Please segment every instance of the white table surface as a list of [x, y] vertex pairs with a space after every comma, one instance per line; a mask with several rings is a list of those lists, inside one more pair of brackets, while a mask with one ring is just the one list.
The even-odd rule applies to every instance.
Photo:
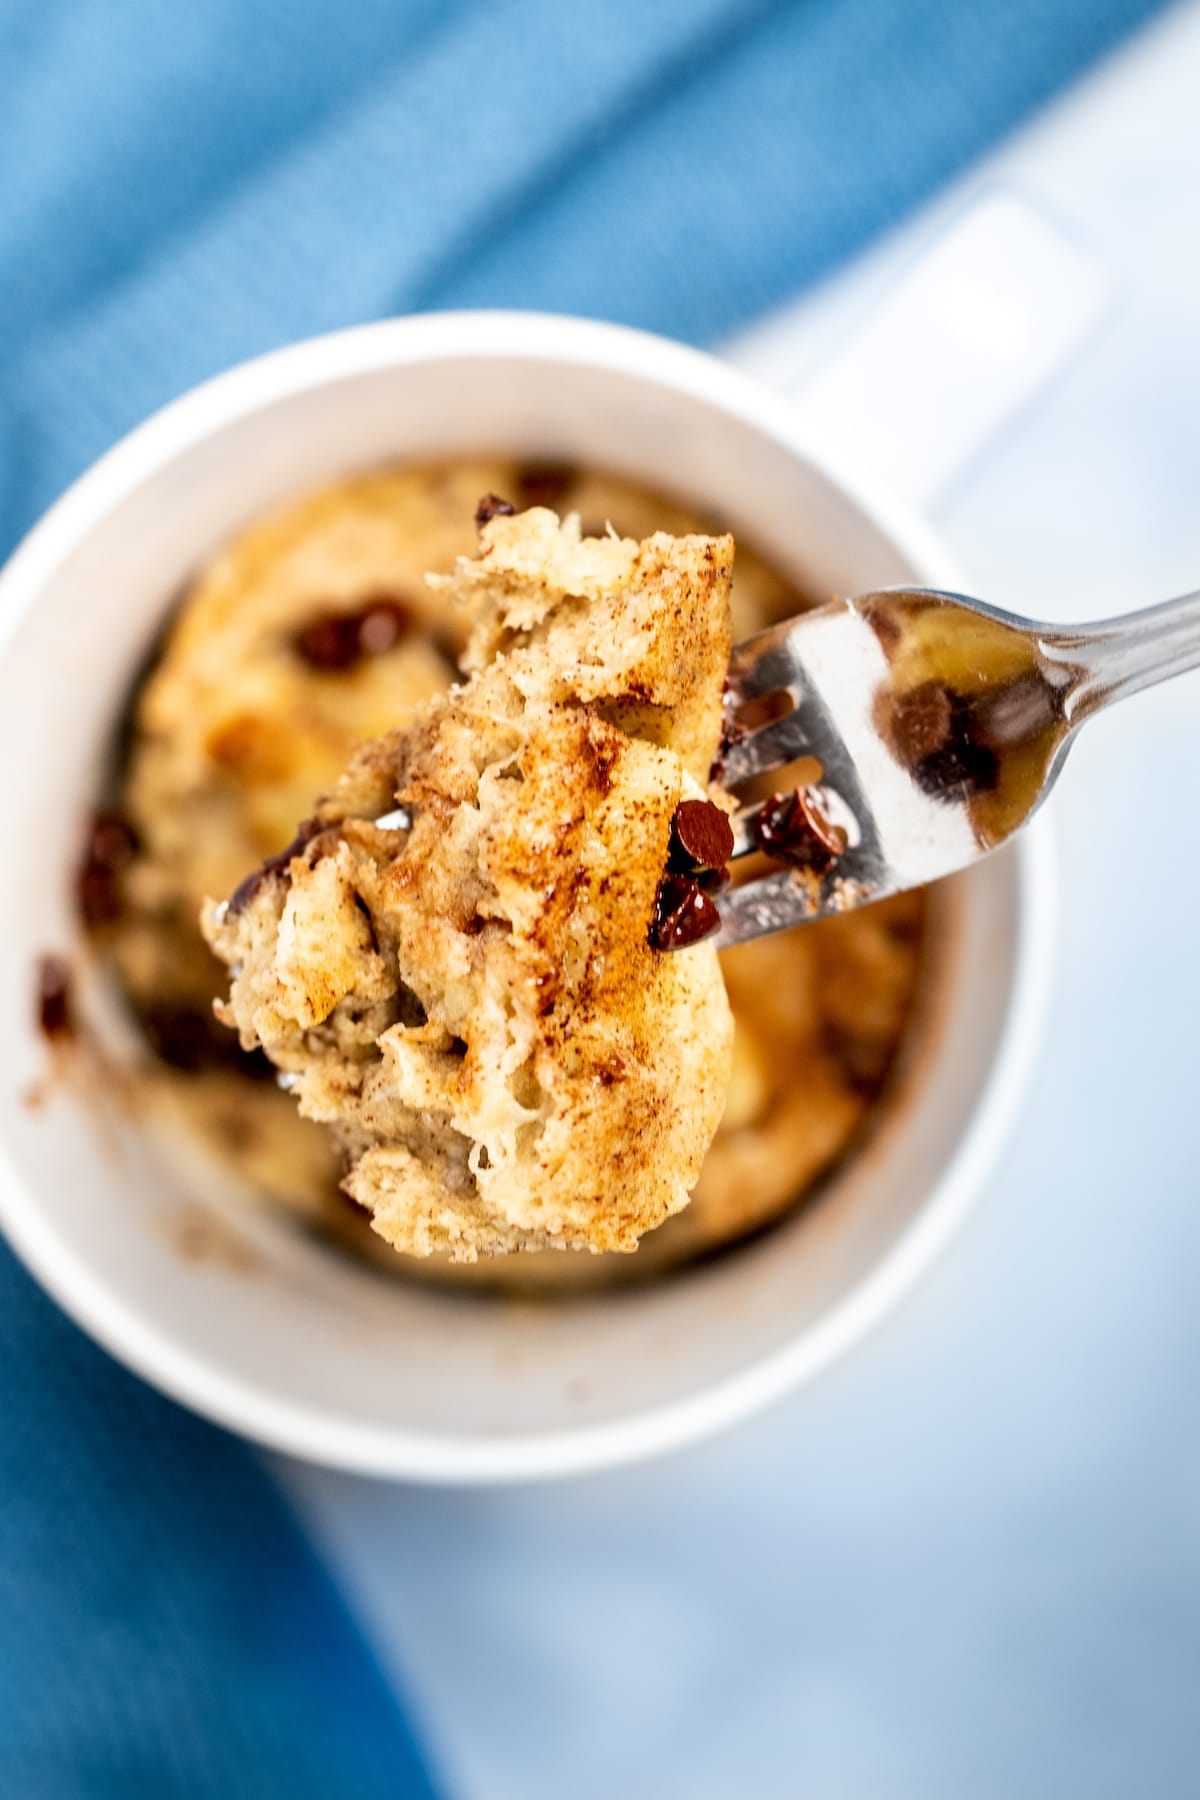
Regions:
[[[1200, 1793], [1200, 844], [1200, 678], [1190, 677], [1090, 726], [1055, 797], [1062, 870], [1062, 936], [1050, 1031], [1023, 1118], [971, 1222], [922, 1288], [866, 1345], [787, 1404], [708, 1445], [634, 1471], [543, 1489], [449, 1493], [390, 1488], [276, 1464], [428, 1737], [449, 1792], [469, 1800], [696, 1800], [732, 1796], [921, 1800]], [[964, 206], [997, 187], [1024, 195], [1094, 257], [1108, 296], [1102, 317], [1066, 367], [937, 497], [931, 512], [980, 594], [1031, 613], [1075, 619], [1165, 596], [1200, 582], [1200, 5], [1174, 11], [865, 263], [733, 353], [767, 374], [816, 370], [842, 325]]]

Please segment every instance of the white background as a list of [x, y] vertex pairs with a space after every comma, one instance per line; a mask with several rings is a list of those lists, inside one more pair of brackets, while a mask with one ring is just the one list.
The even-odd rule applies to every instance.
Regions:
[[[430, 1742], [449, 1792], [473, 1800], [707, 1800], [711, 1796], [920, 1797], [1188, 1795], [1200, 1788], [1200, 683], [1192, 676], [1089, 726], [1054, 800], [1062, 862], [1061, 942], [1049, 1033], [1025, 1114], [972, 1222], [918, 1294], [850, 1359], [769, 1415], [707, 1446], [637, 1471], [544, 1489], [453, 1494], [388, 1488], [278, 1465]], [[915, 457], [913, 481], [980, 596], [1030, 614], [1074, 620], [1159, 599], [1200, 584], [1200, 6], [1171, 13], [863, 264], [731, 353], [797, 391], [838, 360], [850, 395], [850, 349], [916, 268], [998, 194], [1047, 227], [1046, 243], [1000, 259], [991, 351], [1016, 360], [999, 391], [1027, 397], [1018, 413], [998, 402], [983, 343], [969, 384], [953, 334], [916, 331], [911, 355], [928, 397], [915, 430], [952, 418], [955, 470]], [[841, 428], [870, 457], [870, 421], [847, 405]]]

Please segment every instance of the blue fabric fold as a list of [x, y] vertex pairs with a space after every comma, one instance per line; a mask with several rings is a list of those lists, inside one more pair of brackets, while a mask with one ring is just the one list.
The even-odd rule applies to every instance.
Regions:
[[[391, 313], [449, 306], [531, 306], [605, 316], [708, 342], [797, 291], [893, 223], [1157, 9], [1153, 0], [794, 0], [602, 0], [583, 8], [542, 0], [205, 0], [183, 8], [168, 0], [0, 0], [0, 511], [0, 551], [6, 551], [61, 488], [117, 435], [199, 378], [296, 337]], [[52, 1309], [6, 1253], [0, 1253], [0, 1334], [8, 1377], [0, 1424], [0, 1790], [24, 1796], [429, 1795], [433, 1786], [411, 1728], [293, 1521], [252, 1456], [115, 1368]]]
[[186, 1413], [113, 1364], [53, 1307], [6, 1252], [0, 1254], [0, 1362], [7, 1376], [0, 1422], [0, 1792], [17, 1800], [303, 1800], [378, 1796], [380, 1800], [434, 1800], [428, 1762], [386, 1681], [277, 1490], [254, 1458], [232, 1438]]

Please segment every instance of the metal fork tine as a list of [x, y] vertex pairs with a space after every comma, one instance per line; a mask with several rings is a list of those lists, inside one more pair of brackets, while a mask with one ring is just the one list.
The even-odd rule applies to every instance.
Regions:
[[807, 716], [808, 693], [796, 639], [805, 615], [797, 619], [785, 620], [735, 645], [729, 661], [729, 686], [740, 703], [777, 693], [790, 695], [794, 707], [784, 715], [746, 732], [725, 753], [722, 779], [727, 786], [735, 786], [805, 756], [828, 735], [821, 719]]
[[[967, 869], [1022, 827], [1055, 781], [1077, 723], [1097, 707], [1096, 658], [1136, 628], [1118, 621], [1067, 635], [959, 597], [922, 589], [893, 588], [838, 602], [783, 622], [734, 647], [728, 672], [735, 720], [755, 715], [768, 720], [727, 746], [720, 779], [732, 791], [805, 758], [821, 765], [815, 781], [808, 769], [793, 772], [828, 821], [846, 832], [847, 842], [824, 871], [786, 865], [805, 844], [787, 839], [796, 817], [789, 806], [756, 826], [760, 808], [752, 795], [734, 820], [735, 856], [762, 847], [774, 867], [717, 895], [720, 926], [713, 940], [719, 949]], [[1178, 662], [1167, 635], [1144, 666], [1140, 661], [1117, 695], [1200, 660], [1200, 596], [1147, 613], [1144, 631], [1183, 631], [1187, 656]], [[770, 701], [775, 693], [790, 697], [782, 717]]]
[[720, 899], [721, 927], [712, 941], [718, 950], [809, 921], [835, 911], [842, 911], [895, 890], [885, 881], [862, 881], [857, 878], [858, 859], [852, 853], [843, 862], [843, 872], [817, 883], [808, 879], [802, 872], [784, 869], [771, 872], [726, 893]]
[[789, 641], [796, 624], [796, 620], [785, 620], [735, 644], [731, 653], [728, 673], [729, 685], [739, 699], [749, 699], [766, 693], [790, 688], [795, 675], [796, 663]]
[[811, 729], [805, 729], [801, 708], [797, 708], [782, 717], [747, 733], [732, 744], [724, 754], [721, 777], [723, 785], [732, 788], [809, 754], [814, 741]]

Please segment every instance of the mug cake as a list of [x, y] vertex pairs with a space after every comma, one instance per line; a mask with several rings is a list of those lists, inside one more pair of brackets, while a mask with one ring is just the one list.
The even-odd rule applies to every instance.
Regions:
[[[865, 1144], [889, 1099], [928, 986], [931, 898], [920, 891], [720, 955], [733, 1023], [722, 1102], [693, 1141], [701, 1144], [721, 1117], [686, 1206], [660, 1205], [633, 1255], [542, 1250], [537, 1234], [489, 1243], [486, 1261], [452, 1262], [453, 1242], [375, 1236], [346, 1176], [347, 1134], [303, 1116], [260, 1049], [245, 1048], [212, 1011], [226, 984], [199, 926], [205, 898], [234, 894], [252, 870], [276, 864], [364, 741], [394, 733], [456, 679], [465, 644], [463, 616], [427, 572], [447, 578], [476, 552], [476, 510], [482, 495], [505, 495], [513, 508], [548, 508], [579, 521], [574, 539], [712, 539], [719, 526], [646, 489], [596, 470], [475, 457], [376, 470], [305, 495], [239, 534], [195, 577], [131, 697], [108, 800], [93, 820], [79, 875], [79, 903], [91, 937], [139, 1027], [143, 1047], [137, 1078], [146, 1093], [247, 1191], [290, 1210], [308, 1226], [416, 1277], [555, 1289], [641, 1277], [730, 1246], [793, 1210]], [[739, 541], [728, 599], [736, 639], [810, 604]], [[677, 1203], [694, 1177], [679, 1142], [666, 1149]], [[717, 1013], [697, 1019], [698, 1041], [721, 1047]]]

